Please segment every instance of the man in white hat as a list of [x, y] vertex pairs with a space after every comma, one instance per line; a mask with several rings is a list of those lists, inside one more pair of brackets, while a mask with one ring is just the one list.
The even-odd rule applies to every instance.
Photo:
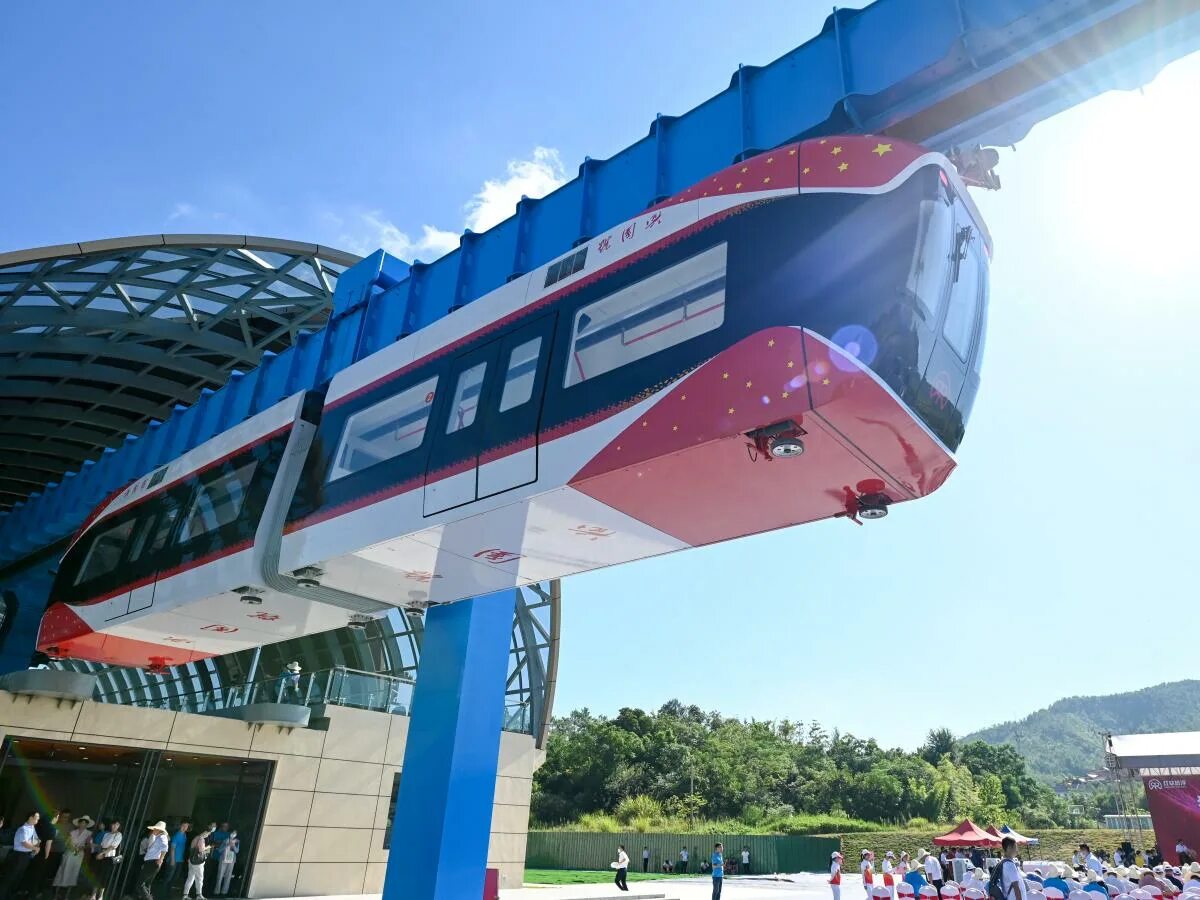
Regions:
[[292, 661], [286, 665], [286, 672], [283, 678], [283, 694], [286, 702], [290, 701], [296, 703], [300, 703], [300, 675], [302, 667], [298, 661]]
[[151, 885], [160, 871], [165, 860], [168, 849], [167, 828], [166, 823], [161, 820], [148, 827], [150, 839], [144, 854], [141, 868], [139, 873], [137, 891], [142, 900], [153, 900]]
[[841, 885], [842, 863], [842, 854], [835, 850], [831, 855], [831, 863], [829, 885], [830, 883], [832, 894], [832, 900], [841, 900], [841, 894], [840, 889]]

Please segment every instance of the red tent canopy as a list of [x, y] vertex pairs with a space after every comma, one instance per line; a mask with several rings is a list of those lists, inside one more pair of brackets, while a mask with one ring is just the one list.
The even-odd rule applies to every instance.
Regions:
[[985, 829], [987, 833], [993, 836], [998, 840], [1002, 840], [1004, 836], [1003, 833], [998, 830], [996, 826], [992, 825]]
[[970, 846], [995, 847], [1000, 845], [1001, 839], [980, 828], [969, 819], [965, 819], [953, 831], [933, 839], [934, 844], [940, 846]]

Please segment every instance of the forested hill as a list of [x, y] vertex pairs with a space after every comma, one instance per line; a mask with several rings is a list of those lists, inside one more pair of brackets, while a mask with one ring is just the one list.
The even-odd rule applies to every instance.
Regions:
[[1118, 734], [1200, 730], [1200, 681], [1190, 680], [1166, 683], [1136, 691], [1105, 696], [1073, 697], [1061, 700], [1018, 721], [1000, 724], [964, 737], [964, 741], [981, 740], [990, 744], [1011, 744], [1025, 758], [1030, 773], [1046, 781], [1058, 781], [1065, 776], [1080, 775], [1103, 766], [1102, 739], [1097, 732]]

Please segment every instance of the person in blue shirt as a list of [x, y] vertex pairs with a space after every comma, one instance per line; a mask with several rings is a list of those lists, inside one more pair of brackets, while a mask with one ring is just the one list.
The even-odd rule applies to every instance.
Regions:
[[711, 873], [713, 881], [712, 900], [720, 900], [722, 890], [724, 871], [723, 845], [720, 843], [716, 843], [710, 860], [711, 866]]
[[183, 863], [188, 841], [187, 834], [190, 830], [191, 824], [187, 821], [181, 821], [170, 842], [170, 852], [166, 866], [166, 872], [163, 878], [163, 883], [169, 888], [174, 884], [177, 872]]

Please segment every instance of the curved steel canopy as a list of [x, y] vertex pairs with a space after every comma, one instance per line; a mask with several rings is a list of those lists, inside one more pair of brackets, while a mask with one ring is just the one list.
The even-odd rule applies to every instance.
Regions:
[[176, 407], [224, 384], [232, 371], [254, 368], [264, 354], [288, 348], [300, 332], [319, 330], [327, 321], [337, 277], [360, 257], [317, 245], [259, 237], [230, 235], [152, 235], [0, 253], [0, 513], [89, 460], [141, 433], [152, 420], [164, 420]]

